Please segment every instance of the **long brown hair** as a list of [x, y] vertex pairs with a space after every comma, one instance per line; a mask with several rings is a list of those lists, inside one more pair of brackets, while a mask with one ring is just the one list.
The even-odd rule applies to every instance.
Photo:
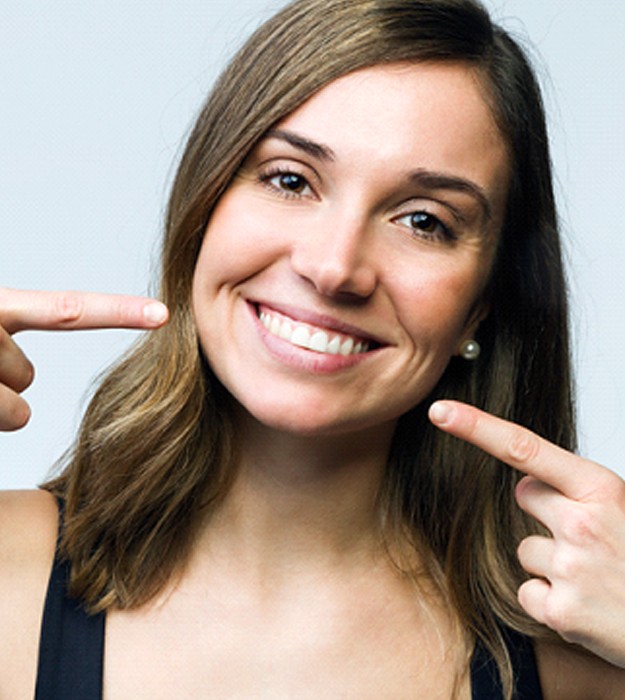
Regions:
[[[162, 260], [161, 296], [170, 309], [171, 321], [166, 327], [148, 335], [105, 377], [86, 411], [77, 442], [61, 475], [44, 486], [66, 500], [63, 547], [72, 564], [71, 589], [93, 609], [139, 606], [155, 595], [184, 563], [200, 519], [227, 491], [233, 456], [227, 396], [200, 353], [190, 307], [191, 276], [212, 209], [255, 144], [268, 129], [332, 79], [359, 68], [398, 61], [460, 61], [473, 65], [509, 149], [513, 174], [505, 222], [489, 289], [491, 312], [478, 331], [483, 353], [472, 365], [454, 357], [430, 398], [457, 398], [524, 425], [562, 446], [572, 448], [574, 440], [565, 288], [554, 203], [545, 121], [539, 88], [523, 51], [504, 31], [492, 24], [486, 10], [475, 0], [295, 0], [256, 31], [222, 74], [197, 120], [178, 169], [167, 212]], [[513, 489], [518, 475], [495, 460], [433, 428], [426, 419], [427, 400], [400, 419], [380, 499], [382, 517], [389, 532], [399, 532], [417, 549], [455, 608], [463, 625], [483, 641], [497, 661], [508, 696], [512, 687], [512, 672], [499, 627], [501, 622], [531, 634], [540, 633], [516, 603], [516, 590], [523, 577], [516, 556], [516, 545], [533, 527], [514, 505]]]

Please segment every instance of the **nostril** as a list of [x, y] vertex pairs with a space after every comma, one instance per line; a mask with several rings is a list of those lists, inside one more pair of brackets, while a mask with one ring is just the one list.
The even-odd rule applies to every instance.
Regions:
[[352, 301], [359, 301], [369, 298], [375, 289], [376, 281], [374, 276], [363, 269], [351, 269], [337, 265], [331, 261], [324, 261], [316, 269], [309, 265], [304, 274], [300, 273], [315, 289], [319, 294], [329, 297], [336, 297]]
[[319, 294], [329, 297], [343, 297], [350, 300], [365, 299], [371, 296], [377, 286], [377, 276], [375, 268], [375, 262], [369, 254], [366, 242], [361, 235], [362, 231], [345, 232], [344, 228], [339, 230], [335, 227], [328, 236], [305, 238], [298, 242], [291, 256], [291, 264], [296, 273], [311, 284]]

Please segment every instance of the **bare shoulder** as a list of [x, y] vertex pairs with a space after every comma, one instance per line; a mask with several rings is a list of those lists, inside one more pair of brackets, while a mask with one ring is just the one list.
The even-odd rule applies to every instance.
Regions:
[[0, 607], [0, 629], [4, 630], [0, 638], [0, 697], [23, 698], [33, 697], [41, 619], [49, 575], [53, 560], [58, 526], [58, 509], [54, 497], [45, 491], [0, 491]]
[[580, 648], [565, 643], [537, 642], [535, 648], [544, 700], [613, 700], [617, 698], [625, 697], [625, 669], [618, 668]]
[[34, 573], [39, 566], [49, 570], [53, 555], [58, 526], [58, 510], [55, 498], [49, 493], [38, 489], [28, 491], [0, 491], [0, 587], [7, 574], [20, 571]]

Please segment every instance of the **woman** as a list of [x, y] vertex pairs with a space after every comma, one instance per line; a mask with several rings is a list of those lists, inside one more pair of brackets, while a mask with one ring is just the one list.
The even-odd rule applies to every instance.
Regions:
[[0, 689], [15, 698], [100, 697], [110, 698], [265, 697], [539, 697], [552, 698], [616, 697], [625, 687], [625, 644], [619, 627], [624, 484], [613, 474], [566, 451], [574, 447], [564, 289], [543, 114], [537, 86], [521, 50], [472, 0], [299, 0], [257, 31], [223, 74], [190, 136], [170, 198], [163, 254], [162, 305], [144, 300], [3, 292], [2, 426], [13, 429], [28, 420], [27, 408], [18, 394], [32, 379], [32, 369], [8, 335], [24, 328], [131, 326], [155, 328], [106, 378], [87, 411], [74, 452], [61, 475], [38, 493], [3, 497], [2, 592], [3, 639]]

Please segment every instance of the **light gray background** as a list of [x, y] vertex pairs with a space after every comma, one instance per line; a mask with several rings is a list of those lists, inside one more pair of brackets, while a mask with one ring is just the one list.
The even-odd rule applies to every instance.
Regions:
[[[284, 3], [266, 0], [180, 0], [165, 2], [142, 0], [4, 0], [0, 14], [0, 285], [53, 290], [67, 288], [144, 294], [149, 289], [167, 189], [184, 135], [220, 67], [259, 22]], [[488, 0], [495, 17], [509, 29], [532, 43], [546, 94], [571, 281], [582, 452], [625, 474], [625, 282], [625, 240], [623, 202], [625, 175], [625, 2], [612, 0]], [[72, 439], [91, 380], [136, 336], [130, 331], [93, 331], [80, 333], [22, 333], [17, 338], [37, 366], [37, 380], [26, 394], [34, 410], [30, 424], [20, 432], [0, 435], [0, 487], [29, 487], [39, 482]]]

